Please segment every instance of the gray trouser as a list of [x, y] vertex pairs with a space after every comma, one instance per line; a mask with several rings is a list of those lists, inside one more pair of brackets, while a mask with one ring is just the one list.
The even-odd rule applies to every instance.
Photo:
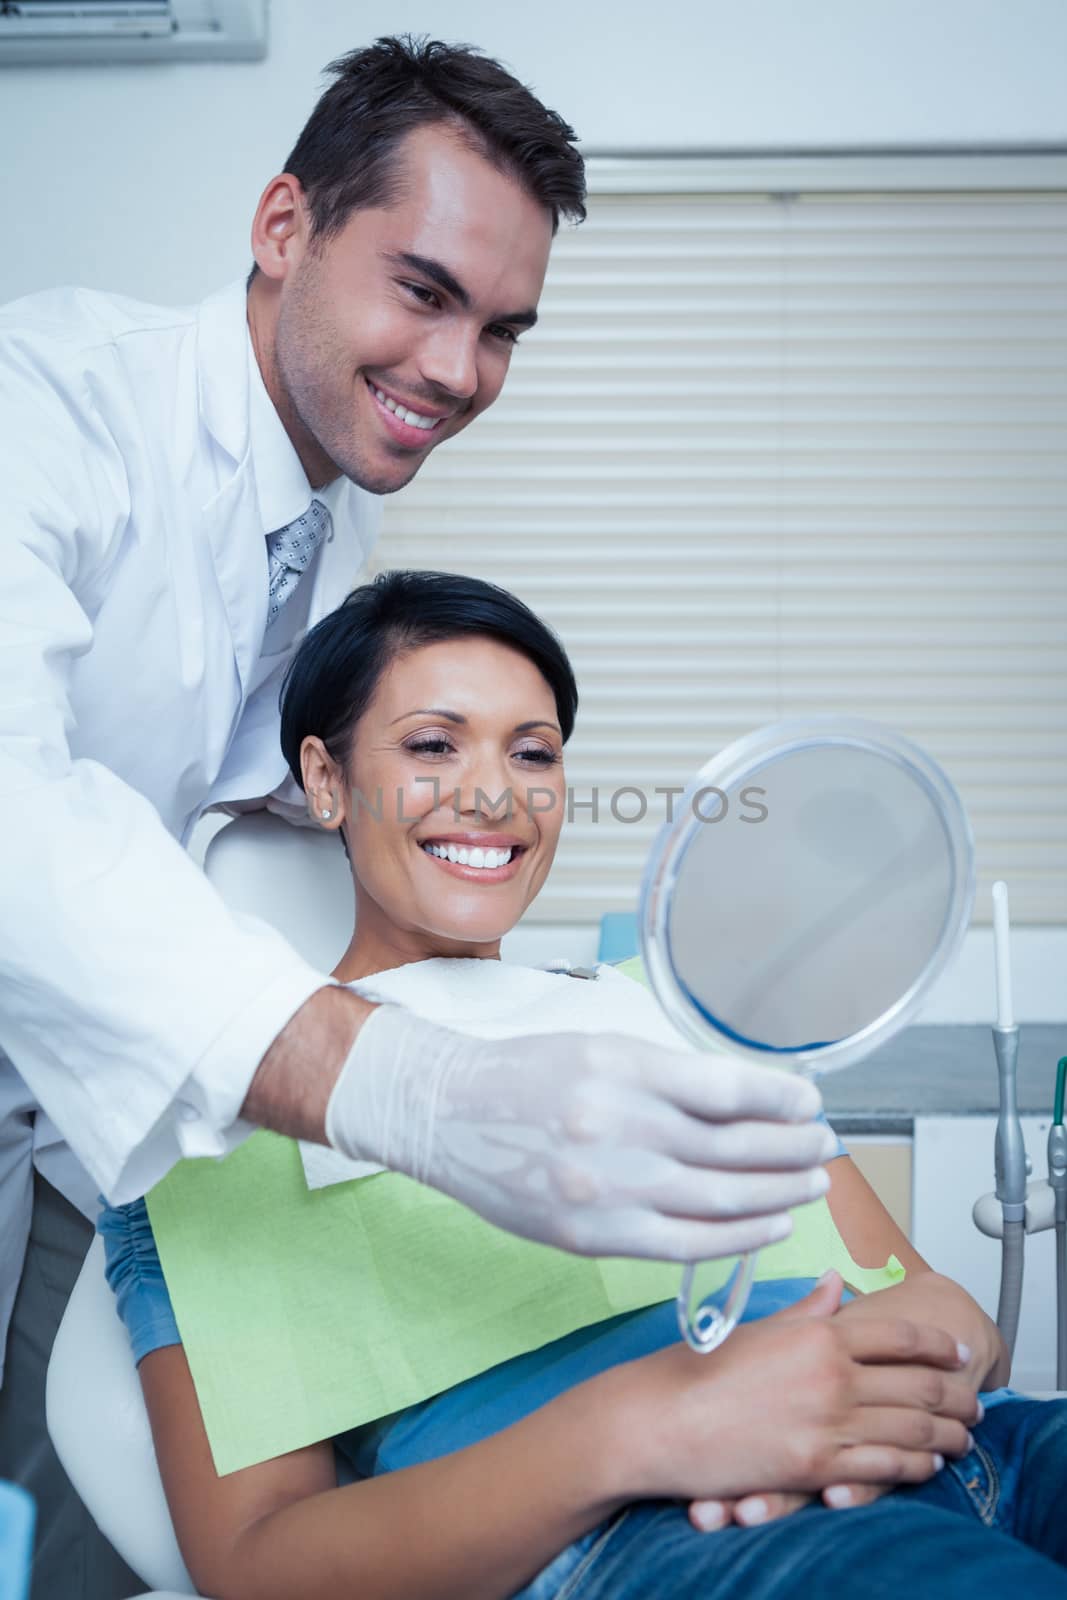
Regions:
[[53, 1450], [45, 1424], [45, 1374], [55, 1334], [93, 1235], [91, 1224], [52, 1185], [35, 1173], [32, 1229], [8, 1335], [6, 1367], [0, 1397], [0, 1477], [23, 1485], [37, 1500], [37, 1528], [30, 1600], [122, 1600], [144, 1593], [145, 1586], [104, 1539], [72, 1487]]

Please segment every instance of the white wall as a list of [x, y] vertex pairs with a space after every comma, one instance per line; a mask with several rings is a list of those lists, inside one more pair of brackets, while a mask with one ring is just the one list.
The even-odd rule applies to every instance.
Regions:
[[[669, 8], [632, 0], [597, 5], [551, 0], [523, 6], [487, 0], [452, 0], [446, 12], [421, 0], [272, 0], [270, 56], [259, 64], [38, 68], [0, 70], [0, 146], [5, 152], [0, 198], [0, 302], [56, 283], [79, 282], [165, 302], [191, 300], [247, 269], [247, 231], [258, 193], [280, 166], [320, 89], [320, 70], [333, 56], [385, 32], [426, 32], [477, 44], [501, 58], [576, 125], [588, 152], [1067, 147], [1067, 97], [1063, 93], [1063, 64], [1067, 59], [1067, 0], [678, 0]], [[1061, 1017], [1067, 930], [1030, 930], [1020, 1018]], [[976, 929], [956, 970], [944, 979], [927, 1020], [983, 1019], [989, 1011], [986, 935]], [[595, 929], [521, 930], [513, 955], [586, 961], [595, 951]]]
[[281, 164], [318, 92], [320, 68], [335, 55], [386, 31], [430, 32], [472, 42], [501, 57], [576, 125], [589, 151], [826, 149], [1067, 145], [1063, 66], [1067, 56], [1067, 4], [1062, 0], [680, 0], [668, 7], [630, 0], [594, 4], [541, 0], [535, 5], [502, 5], [496, 0], [452, 0], [446, 11], [423, 0], [272, 0], [270, 56], [259, 64], [5, 69], [0, 74], [0, 148], [4, 148], [0, 301], [55, 283], [76, 281], [166, 302], [192, 299], [245, 269], [248, 224], [260, 189]]

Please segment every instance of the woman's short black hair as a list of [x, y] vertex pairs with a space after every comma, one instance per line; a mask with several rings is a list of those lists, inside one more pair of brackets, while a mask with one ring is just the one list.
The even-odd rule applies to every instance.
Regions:
[[396, 151], [403, 138], [418, 127], [434, 124], [452, 126], [479, 154], [517, 180], [551, 214], [554, 232], [561, 217], [584, 220], [585, 175], [573, 128], [497, 62], [469, 46], [407, 36], [387, 36], [335, 60], [328, 69], [335, 79], [318, 101], [283, 169], [298, 178], [307, 196], [314, 237], [325, 238], [338, 231], [354, 210], [388, 206], [396, 196], [399, 174]]
[[337, 609], [321, 620], [306, 636], [288, 669], [281, 690], [281, 745], [294, 780], [303, 788], [300, 758], [301, 745], [306, 736], [318, 736], [339, 766], [347, 767], [356, 725], [369, 703], [385, 670], [398, 656], [416, 648], [456, 638], [479, 636], [495, 639], [522, 654], [537, 667], [553, 692], [564, 742], [573, 730], [578, 701], [577, 685], [568, 657], [556, 635], [520, 600], [505, 589], [472, 577], [436, 571], [400, 570], [386, 573], [352, 591]]

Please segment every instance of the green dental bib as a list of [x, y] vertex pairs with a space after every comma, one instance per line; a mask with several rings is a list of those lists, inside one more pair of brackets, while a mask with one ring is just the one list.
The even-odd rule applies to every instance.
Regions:
[[[590, 1260], [517, 1238], [494, 1227], [449, 1197], [390, 1171], [316, 1190], [309, 1190], [296, 1141], [259, 1132], [223, 1160], [182, 1161], [148, 1196], [148, 1211], [218, 1473], [232, 1472], [390, 1414], [584, 1326], [675, 1297], [680, 1281], [679, 1265], [621, 1259]], [[884, 1269], [864, 1270], [852, 1262], [823, 1199], [794, 1212], [794, 1235], [759, 1254], [758, 1279], [815, 1277], [832, 1265], [861, 1293], [883, 1287], [904, 1276], [894, 1257]], [[600, 1024], [653, 1037], [656, 1029], [625, 1025], [623, 1001], [655, 1007], [652, 997], [612, 972], [596, 1012]], [[701, 1269], [702, 1292], [726, 1280], [734, 1263], [728, 1260]], [[601, 986], [552, 976], [549, 983], [588, 992]], [[541, 1029], [511, 1025], [513, 1032], [554, 1031], [560, 1020], [548, 1014]], [[359, 986], [371, 998], [391, 998], [386, 984]], [[497, 965], [449, 961], [448, 968]]]

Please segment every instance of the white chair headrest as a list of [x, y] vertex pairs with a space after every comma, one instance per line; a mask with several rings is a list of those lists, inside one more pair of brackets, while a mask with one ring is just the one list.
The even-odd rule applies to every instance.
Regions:
[[305, 960], [329, 974], [348, 946], [355, 920], [354, 887], [339, 835], [311, 827], [294, 826], [264, 810], [241, 815], [222, 828], [209, 842], [204, 859], [204, 872], [231, 908], [263, 919], [281, 932]]

